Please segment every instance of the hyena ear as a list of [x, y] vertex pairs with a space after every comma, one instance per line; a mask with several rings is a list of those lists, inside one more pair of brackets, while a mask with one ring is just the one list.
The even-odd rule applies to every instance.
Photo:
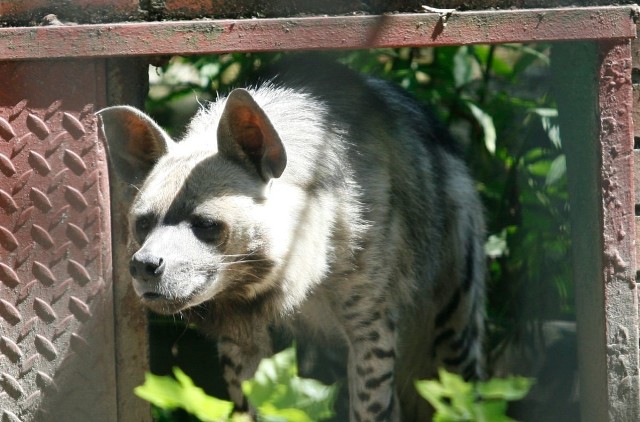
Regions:
[[113, 106], [101, 110], [96, 113], [101, 119], [103, 132], [107, 141], [110, 158], [117, 176], [126, 182], [137, 186], [142, 183], [151, 169], [160, 157], [166, 154], [173, 142], [166, 132], [144, 113], [136, 108], [128, 106]]
[[235, 89], [229, 94], [217, 129], [218, 149], [220, 153], [235, 161], [246, 163], [256, 169], [261, 178], [265, 181], [280, 177], [284, 170], [287, 162], [286, 152], [278, 134], [265, 113], [258, 105], [249, 92], [243, 89]]

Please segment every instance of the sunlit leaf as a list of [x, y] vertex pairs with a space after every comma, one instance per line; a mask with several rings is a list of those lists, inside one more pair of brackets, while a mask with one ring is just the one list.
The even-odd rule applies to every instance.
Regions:
[[490, 234], [484, 246], [485, 255], [490, 258], [497, 258], [507, 256], [509, 252], [507, 241], [507, 229], [503, 229], [500, 233], [496, 234]]
[[[243, 382], [242, 387], [250, 402], [266, 420], [281, 420], [277, 418], [293, 414], [297, 415], [295, 421], [318, 421], [329, 418], [334, 414], [332, 408], [335, 398], [336, 386], [327, 386], [316, 380], [297, 377], [295, 348], [288, 348], [270, 358], [264, 359], [260, 364], [253, 380]], [[306, 415], [309, 419], [304, 419], [302, 415]], [[266, 419], [268, 417], [277, 419]]]
[[232, 403], [209, 396], [200, 388], [194, 385], [191, 379], [178, 368], [174, 368], [173, 372], [176, 379], [166, 376], [158, 376], [146, 373], [144, 385], [134, 388], [135, 394], [161, 408], [169, 410], [181, 408], [194, 415], [204, 422], [213, 422], [226, 421], [233, 407]]
[[513, 376], [504, 379], [496, 378], [476, 384], [477, 392], [483, 399], [512, 401], [516, 400], [520, 400], [526, 396], [532, 385], [533, 381], [529, 378], [523, 377]]
[[472, 383], [464, 381], [459, 375], [450, 373], [443, 369], [439, 369], [439, 380], [432, 380], [416, 381], [415, 385], [418, 393], [432, 405], [435, 411], [433, 421], [448, 422], [466, 421], [481, 422], [507, 422], [512, 421], [506, 414], [508, 401], [519, 400], [525, 396], [531, 387], [532, 380], [521, 377], [512, 377], [501, 379], [491, 379], [485, 382]]
[[507, 408], [508, 404], [507, 401], [501, 400], [496, 400], [492, 401], [479, 401], [474, 405], [475, 413], [475, 422], [513, 422], [514, 420], [506, 415]]
[[546, 176], [546, 185], [551, 185], [556, 183], [564, 177], [566, 173], [566, 159], [564, 154], [561, 154], [554, 159], [551, 163], [548, 172]]
[[556, 121], [558, 116], [558, 111], [554, 108], [534, 108], [530, 111], [535, 114], [540, 118], [543, 128], [552, 144], [558, 149], [560, 149], [562, 144], [561, 142], [559, 125]]
[[467, 102], [467, 104], [472, 113], [482, 128], [484, 133], [484, 143], [488, 152], [495, 155], [496, 147], [496, 131], [492, 117], [477, 106], [471, 102]]

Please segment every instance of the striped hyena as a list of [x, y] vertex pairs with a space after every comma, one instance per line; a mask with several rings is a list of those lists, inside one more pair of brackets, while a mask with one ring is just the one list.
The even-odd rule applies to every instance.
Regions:
[[123, 105], [99, 111], [115, 174], [139, 189], [130, 210], [132, 254], [130, 268], [135, 290], [144, 306], [163, 314], [190, 312], [200, 317], [202, 329], [216, 336], [229, 394], [238, 411], [251, 411], [239, 385], [252, 376], [262, 358], [272, 353], [272, 333], [277, 329], [300, 335], [330, 350], [343, 350], [348, 381], [350, 421], [424, 421], [428, 405], [416, 396], [413, 380], [432, 376], [440, 365], [470, 378], [480, 376], [484, 301], [483, 212], [474, 184], [453, 140], [427, 109], [400, 88], [377, 79], [362, 76], [336, 64], [305, 60], [288, 64], [264, 83], [234, 91], [201, 109], [190, 123], [182, 140], [175, 142], [143, 112]]

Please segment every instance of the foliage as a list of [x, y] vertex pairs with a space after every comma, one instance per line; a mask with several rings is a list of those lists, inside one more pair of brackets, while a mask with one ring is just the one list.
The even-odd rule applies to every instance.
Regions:
[[[325, 420], [333, 416], [332, 407], [336, 392], [336, 386], [326, 386], [315, 380], [298, 377], [294, 347], [290, 347], [270, 358], [263, 359], [253, 379], [242, 383], [243, 391], [253, 407], [257, 409], [259, 422], [311, 422]], [[532, 383], [530, 379], [519, 377], [500, 379], [495, 378], [485, 382], [472, 383], [466, 382], [460, 376], [440, 369], [439, 380], [416, 381], [416, 389], [435, 409], [434, 422], [451, 422], [466, 421], [489, 422], [512, 421], [506, 415], [507, 401], [520, 400], [526, 395]], [[174, 377], [147, 374], [143, 385], [134, 389], [137, 395], [156, 406], [156, 420], [173, 420], [165, 411], [182, 408], [203, 422], [245, 422], [249, 420], [247, 415], [231, 414], [233, 406], [231, 402], [206, 395], [203, 390], [195, 386], [189, 377], [178, 368], [174, 368]]]
[[168, 376], [158, 376], [148, 373], [145, 377], [145, 383], [134, 390], [135, 394], [162, 409], [171, 410], [181, 408], [194, 415], [204, 422], [215, 422], [226, 421], [233, 407], [232, 403], [209, 396], [200, 388], [194, 385], [190, 378], [178, 368], [174, 368], [175, 379]]
[[291, 347], [275, 355], [271, 358], [262, 360], [253, 379], [243, 383], [243, 391], [248, 398], [250, 403], [255, 406], [264, 421], [273, 422], [284, 422], [289, 421], [312, 422], [326, 419], [333, 416], [332, 405], [335, 398], [336, 386], [326, 386], [315, 380], [298, 377], [297, 370], [295, 349]]
[[[257, 409], [260, 421], [269, 422], [285, 422], [289, 421], [306, 422], [322, 421], [333, 416], [332, 406], [335, 398], [336, 390], [335, 386], [326, 386], [315, 380], [298, 377], [295, 350], [292, 346], [271, 357], [262, 360], [253, 379], [243, 382], [242, 388], [252, 406]], [[206, 395], [203, 390], [195, 386], [189, 377], [178, 368], [174, 368], [175, 379], [171, 377], [146, 374], [145, 383], [135, 389], [135, 394], [157, 406], [158, 419], [171, 418], [164, 412], [180, 408], [195, 416], [203, 422], [246, 422], [247, 415], [231, 414], [233, 403]]]
[[442, 369], [439, 372], [439, 380], [416, 381], [416, 387], [420, 395], [426, 399], [435, 409], [433, 422], [456, 422], [465, 421], [488, 422], [507, 422], [513, 420], [506, 415], [508, 401], [520, 400], [526, 395], [532, 384], [532, 380], [521, 377], [513, 377], [502, 379], [495, 378], [485, 382], [479, 382], [474, 384], [466, 382], [458, 375], [450, 373]]

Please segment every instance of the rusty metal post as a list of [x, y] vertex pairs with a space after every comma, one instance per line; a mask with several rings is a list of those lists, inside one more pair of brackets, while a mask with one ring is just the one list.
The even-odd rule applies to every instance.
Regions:
[[[0, 173], [0, 350], [0, 414], [3, 421], [67, 420], [115, 421], [118, 417], [118, 405], [116, 363], [119, 357], [114, 334], [114, 299], [112, 277], [110, 199], [105, 150], [98, 136], [94, 111], [107, 104], [105, 60], [0, 62]], [[128, 350], [129, 359], [136, 351]]]
[[563, 142], [566, 150], [570, 189], [573, 248], [576, 290], [580, 376], [581, 415], [584, 421], [605, 421], [640, 420], [640, 390], [638, 374], [638, 303], [635, 276], [635, 249], [633, 159], [633, 126], [631, 116], [632, 95], [630, 42], [604, 42], [599, 44], [587, 43], [562, 44], [555, 46], [552, 61], [557, 84]]
[[[115, 177], [110, 177], [111, 209], [111, 232], [113, 244], [113, 278], [115, 345], [117, 376], [118, 422], [143, 422], [151, 420], [150, 406], [144, 401], [134, 396], [133, 389], [144, 382], [144, 373], [149, 367], [149, 353], [148, 324], [146, 311], [140, 304], [133, 290], [129, 272], [128, 255], [125, 245], [128, 241], [128, 207], [133, 197], [132, 188]], [[106, 60], [106, 93], [108, 105], [128, 104], [143, 109], [148, 90], [148, 63], [146, 59], [133, 57]]]
[[640, 217], [640, 38], [636, 38], [631, 44], [632, 52], [632, 73], [633, 95], [632, 103], [633, 111], [634, 133], [634, 148], [633, 152], [634, 160], [635, 219], [636, 231], [636, 282], [638, 282], [640, 275]]

